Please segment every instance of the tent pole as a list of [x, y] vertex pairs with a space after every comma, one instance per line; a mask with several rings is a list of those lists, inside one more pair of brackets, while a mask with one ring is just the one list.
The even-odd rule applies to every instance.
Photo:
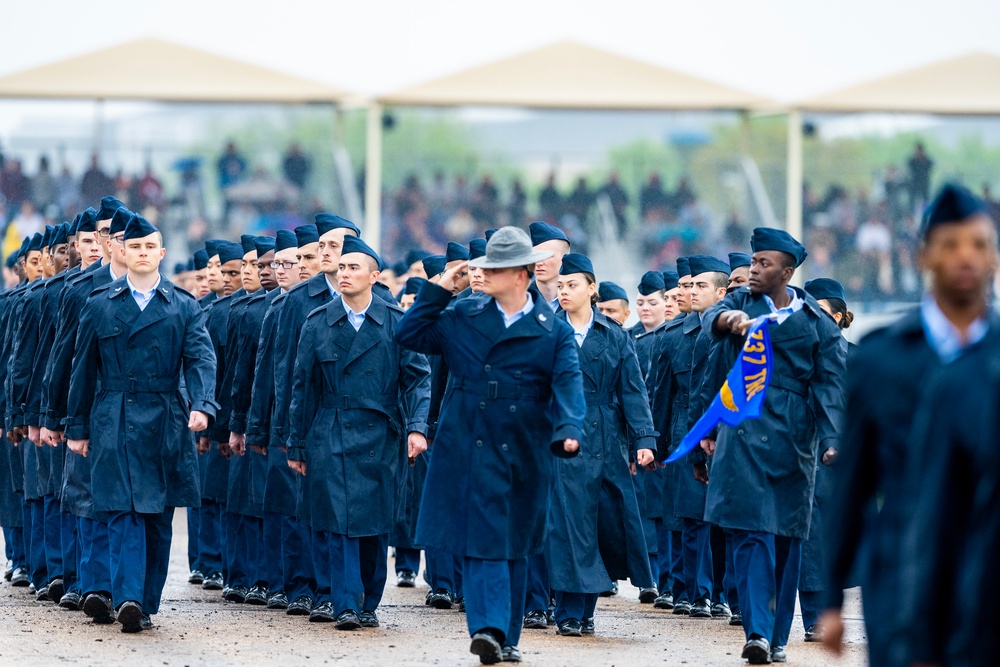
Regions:
[[333, 170], [345, 209], [349, 218], [353, 220], [362, 220], [361, 192], [359, 193], [350, 156], [346, 148], [346, 132], [344, 126], [343, 110], [335, 103], [332, 108], [333, 118], [332, 148]]
[[[786, 231], [799, 241], [803, 243], [802, 197], [803, 185], [803, 131], [802, 114], [800, 110], [794, 109], [788, 113], [787, 166], [786, 207]], [[801, 287], [801, 277], [797, 272], [792, 282]]]
[[381, 104], [373, 101], [368, 108], [366, 140], [365, 216], [365, 239], [372, 248], [381, 253], [381, 192], [382, 170], [382, 114], [383, 108]]

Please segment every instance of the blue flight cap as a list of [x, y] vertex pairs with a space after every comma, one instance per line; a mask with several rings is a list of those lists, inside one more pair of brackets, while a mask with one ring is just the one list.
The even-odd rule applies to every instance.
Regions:
[[405, 260], [408, 268], [417, 262], [421, 262], [425, 258], [431, 256], [432, 253], [420, 248], [408, 251]]
[[561, 266], [559, 271], [559, 275], [568, 275], [578, 273], [587, 273], [593, 276], [595, 273], [593, 265], [590, 259], [586, 256], [580, 253], [569, 253], [563, 256]]
[[298, 242], [295, 233], [289, 230], [281, 229], [276, 232], [275, 252], [279, 252], [289, 248], [298, 248]]
[[89, 207], [80, 214], [80, 219], [76, 231], [77, 234], [84, 232], [97, 232], [96, 224], [98, 217], [98, 211], [91, 207]]
[[730, 272], [729, 262], [708, 255], [693, 255], [688, 258], [690, 271], [692, 276], [697, 276], [706, 273], [721, 273], [728, 276]]
[[638, 290], [639, 294], [646, 296], [665, 289], [664, 278], [663, 273], [656, 271], [647, 271], [642, 277], [638, 286]]
[[792, 256], [794, 260], [794, 265], [797, 269], [808, 256], [804, 246], [783, 230], [764, 227], [753, 229], [753, 234], [751, 238], [751, 248], [755, 253], [759, 251], [781, 251]]
[[186, 265], [187, 271], [191, 272], [195, 271], [195, 266], [193, 257], [188, 259], [188, 261]]
[[664, 290], [669, 291], [678, 287], [679, 279], [677, 272], [673, 271], [664, 271], [662, 273], [664, 284]]
[[257, 257], [259, 258], [265, 254], [274, 250], [275, 248], [275, 238], [268, 236], [258, 236], [254, 238], [254, 246], [257, 253]]
[[687, 257], [679, 257], [676, 261], [677, 271], [678, 277], [681, 278], [685, 276], [690, 276], [691, 272], [688, 259]]
[[446, 261], [446, 257], [442, 255], [431, 255], [422, 259], [422, 264], [425, 272], [429, 278], [441, 274], [445, 269]]
[[228, 243], [229, 241], [221, 239], [209, 239], [205, 241], [205, 247], [206, 253], [209, 259], [219, 254], [219, 248], [224, 244]]
[[470, 259], [470, 251], [464, 246], [455, 242], [448, 242], [445, 256], [446, 260], [446, 264], [455, 261], [464, 261]]
[[470, 241], [469, 250], [469, 259], [472, 260], [485, 256], [487, 243], [486, 239], [481, 239], [477, 238]]
[[381, 271], [383, 267], [381, 259], [377, 253], [364, 241], [360, 237], [345, 235], [342, 251], [342, 256], [352, 253], [363, 253], [375, 259], [378, 266], [378, 270]]
[[418, 293], [423, 284], [427, 283], [427, 280], [419, 277], [412, 277], [407, 279], [404, 290], [404, 294], [410, 294], [414, 295]]
[[9, 269], [13, 269], [15, 264], [18, 260], [18, 253], [9, 254], [5, 260], [5, 266]]
[[484, 238], [487, 242], [498, 230], [498, 228], [494, 228], [492, 229], [487, 229], [484, 234]]
[[220, 244], [217, 248], [217, 253], [221, 264], [236, 260], [242, 260], [245, 253], [243, 252], [242, 245], [239, 243], [226, 241]]
[[107, 196], [102, 198], [98, 215], [97, 220], [110, 220], [116, 211], [121, 208], [128, 208], [119, 200], [113, 196]]
[[629, 300], [626, 291], [618, 285], [610, 281], [604, 281], [599, 284], [598, 289], [599, 301], [601, 303], [614, 300], [624, 300], [627, 304]]
[[25, 254], [29, 253], [33, 251], [41, 251], [42, 247], [43, 235], [40, 233], [36, 232], [31, 238], [26, 249]]
[[75, 236], [77, 233], [79, 225], [83, 215], [81, 211], [80, 213], [77, 213], [73, 220], [69, 224], [69, 228], [66, 236]]
[[125, 228], [123, 240], [138, 239], [144, 238], [160, 231], [145, 218], [138, 214], [132, 214]]
[[353, 231], [356, 236], [361, 236], [360, 229], [352, 222], [337, 215], [330, 213], [320, 213], [315, 216], [315, 224], [317, 228], [319, 237], [321, 237], [331, 230], [341, 228]]
[[936, 225], [961, 222], [978, 215], [988, 215], [985, 203], [965, 187], [954, 183], [946, 183], [925, 209], [921, 225], [921, 237], [926, 240], [932, 228]]
[[400, 261], [392, 265], [391, 269], [394, 271], [397, 276], [401, 276], [408, 272], [409, 267], [404, 262]]
[[569, 245], [569, 240], [563, 231], [554, 226], [542, 221], [536, 221], [529, 224], [529, 229], [532, 245], [536, 246], [542, 243], [552, 240], [559, 240], [564, 241]]
[[311, 243], [319, 242], [319, 234], [315, 224], [307, 224], [295, 228], [293, 230], [297, 240], [297, 247], [300, 248]]
[[730, 273], [741, 267], [749, 267], [751, 264], [751, 257], [749, 254], [737, 252], [733, 252], [728, 254]]
[[193, 270], [197, 271], [206, 269], [209, 258], [208, 253], [205, 249], [198, 249], [193, 255], [192, 262], [193, 260]]
[[108, 230], [110, 235], [113, 236], [124, 232], [130, 219], [134, 215], [126, 208], [123, 207], [116, 210], [112, 216], [110, 226]]
[[817, 300], [828, 299], [839, 299], [846, 302], [845, 292], [843, 286], [836, 280], [829, 278], [817, 278], [806, 282], [804, 286], [805, 291]]
[[69, 230], [71, 223], [65, 222], [56, 226], [50, 239], [50, 247], [55, 247], [55, 246], [68, 243]]
[[255, 251], [255, 236], [251, 234], [243, 234], [240, 238], [240, 243], [243, 248], [244, 254]]
[[17, 253], [18, 260], [24, 257], [28, 251], [28, 248], [32, 240], [32, 237], [25, 236], [23, 240], [21, 245]]
[[173, 270], [173, 275], [177, 275], [188, 271], [188, 267], [187, 263], [175, 263]]
[[46, 223], [45, 228], [43, 235], [41, 244], [43, 248], [50, 247], [51, 243], [51, 239], [55, 230], [55, 226], [47, 224]]

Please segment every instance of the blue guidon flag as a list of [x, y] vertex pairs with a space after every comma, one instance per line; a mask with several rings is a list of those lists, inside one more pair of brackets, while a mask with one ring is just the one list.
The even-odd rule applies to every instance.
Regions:
[[772, 320], [772, 316], [763, 316], [754, 320], [739, 357], [718, 394], [705, 413], [696, 423], [668, 458], [667, 463], [674, 462], [682, 458], [699, 446], [700, 441], [721, 423], [734, 427], [746, 419], [759, 418], [772, 372], [772, 354], [769, 333], [769, 326]]

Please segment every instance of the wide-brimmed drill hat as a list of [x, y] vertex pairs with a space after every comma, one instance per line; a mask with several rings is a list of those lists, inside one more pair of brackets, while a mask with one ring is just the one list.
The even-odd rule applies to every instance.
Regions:
[[537, 251], [533, 249], [531, 239], [525, 231], [517, 227], [507, 226], [496, 231], [487, 243], [486, 252], [484, 256], [470, 261], [469, 266], [476, 268], [491, 269], [510, 268], [531, 265], [554, 256], [550, 251]]

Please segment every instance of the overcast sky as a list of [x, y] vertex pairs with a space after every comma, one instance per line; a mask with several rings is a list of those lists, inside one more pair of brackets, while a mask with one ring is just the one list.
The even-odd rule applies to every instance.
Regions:
[[0, 75], [140, 37], [157, 36], [366, 93], [381, 93], [561, 39], [574, 39], [782, 100], [790, 100], [975, 49], [999, 53], [1000, 2], [996, 0], [721, 0], [504, 0], [492, 3], [475, 0], [236, 0], [38, 0], [31, 2], [0, 0], [0, 13], [4, 27], [0, 54]]

